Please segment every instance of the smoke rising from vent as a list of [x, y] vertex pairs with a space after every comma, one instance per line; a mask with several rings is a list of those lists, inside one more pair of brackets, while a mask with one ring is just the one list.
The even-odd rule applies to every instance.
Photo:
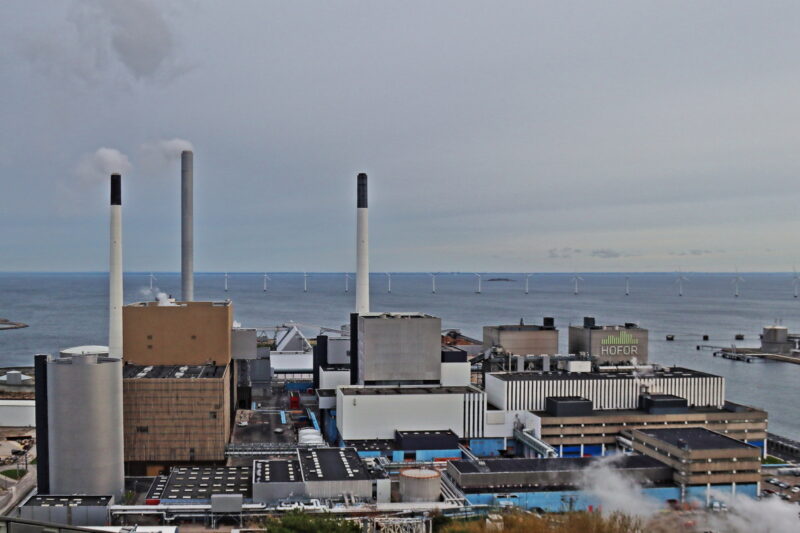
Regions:
[[117, 149], [101, 147], [92, 154], [87, 154], [82, 157], [75, 170], [75, 173], [78, 177], [82, 185], [92, 185], [108, 178], [109, 174], [116, 173], [124, 175], [128, 173], [133, 168], [128, 157]]
[[646, 518], [655, 515], [659, 509], [658, 503], [652, 499], [645, 496], [640, 487], [636, 482], [620, 473], [614, 466], [623, 455], [613, 455], [599, 459], [584, 470], [582, 482], [585, 491], [600, 502], [601, 509], [605, 513], [621, 512], [625, 514]]
[[151, 289], [146, 287], [140, 289], [139, 293], [149, 301], [157, 301], [159, 306], [177, 306], [177, 304], [172, 300], [168, 294], [162, 291], [158, 287], [154, 287], [151, 291]]
[[179, 138], [168, 139], [145, 143], [142, 145], [141, 150], [144, 157], [149, 160], [159, 159], [163, 162], [170, 162], [179, 158], [182, 152], [187, 150], [192, 151], [194, 150], [192, 143], [187, 140]]
[[[666, 504], [646, 495], [637, 483], [614, 468], [621, 455], [613, 455], [599, 459], [584, 471], [581, 485], [584, 490], [600, 503], [601, 511], [605, 514], [612, 514], [618, 512], [638, 517], [649, 523], [654, 529], [670, 518], [668, 514], [661, 513]], [[797, 507], [783, 501], [776, 497], [759, 500], [740, 495], [733, 496], [729, 494], [712, 491], [712, 498], [728, 505], [728, 512], [708, 512], [696, 516], [697, 524], [704, 524], [701, 530], [718, 531], [728, 533], [751, 533], [755, 531], [767, 533], [779, 533], [796, 530], [797, 524]], [[701, 509], [706, 502], [697, 502]]]

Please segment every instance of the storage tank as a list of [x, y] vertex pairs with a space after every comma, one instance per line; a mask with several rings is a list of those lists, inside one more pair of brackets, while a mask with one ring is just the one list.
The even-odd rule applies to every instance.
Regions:
[[324, 444], [324, 440], [321, 433], [317, 430], [313, 428], [301, 428], [298, 433], [298, 442], [301, 444]]
[[399, 489], [401, 501], [406, 502], [429, 502], [438, 501], [441, 493], [441, 477], [439, 472], [433, 469], [421, 468], [408, 468], [401, 471], [399, 477]]
[[116, 358], [77, 354], [47, 361], [47, 402], [50, 494], [113, 495], [117, 500], [122, 497], [124, 485], [122, 374], [122, 361]]

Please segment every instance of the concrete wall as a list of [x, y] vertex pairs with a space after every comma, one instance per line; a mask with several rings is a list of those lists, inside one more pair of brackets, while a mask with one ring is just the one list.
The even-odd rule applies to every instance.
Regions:
[[234, 359], [246, 359], [253, 360], [257, 358], [257, 333], [255, 329], [251, 329], [238, 328], [232, 330], [231, 349], [231, 357]]
[[47, 362], [47, 382], [49, 449], [50, 494], [89, 494], [122, 496], [124, 471], [123, 456], [122, 361], [118, 359], [102, 358], [95, 356], [76, 356]]
[[279, 500], [290, 498], [302, 498], [306, 496], [305, 486], [301, 480], [296, 482], [259, 482], [253, 484], [252, 495], [253, 502], [260, 503], [273, 503]]
[[352, 480], [306, 481], [305, 486], [308, 497], [313, 498], [335, 498], [347, 494], [352, 495], [358, 498], [364, 498], [371, 499], [372, 495], [373, 481], [369, 479], [364, 480]]
[[470, 384], [471, 372], [471, 365], [467, 362], [462, 363], [441, 363], [441, 385], [446, 386], [466, 386]]
[[554, 354], [558, 353], [558, 330], [546, 330], [528, 329], [524, 327], [509, 326], [505, 327], [499, 326], [483, 326], [483, 350], [488, 349], [496, 345], [502, 346], [508, 352], [518, 355], [533, 355]]
[[441, 374], [441, 319], [429, 316], [409, 318], [389, 315], [388, 319], [378, 316], [361, 316], [358, 320], [358, 368], [360, 385], [366, 382], [439, 381]]
[[35, 400], [0, 400], [0, 427], [35, 427]]
[[160, 306], [153, 302], [142, 304], [133, 304], [123, 307], [123, 357], [126, 362], [142, 365], [202, 365], [212, 361], [219, 365], [226, 365], [231, 359], [231, 344], [233, 307], [228, 303], [198, 302], [184, 302], [174, 306]]
[[344, 364], [349, 364], [350, 362], [349, 352], [350, 348], [350, 337], [329, 337], [328, 342], [327, 363], [331, 365]]
[[320, 368], [320, 389], [334, 389], [340, 385], [345, 386], [350, 385], [350, 370], [346, 370], [326, 371]]
[[461, 437], [464, 435], [464, 394], [431, 394], [345, 395], [340, 388], [337, 392], [337, 426], [343, 440], [378, 439], [394, 439], [394, 430], [452, 430]]
[[23, 519], [50, 523], [77, 526], [90, 526], [105, 525], [108, 521], [108, 508], [104, 506], [88, 506], [84, 505], [72, 507], [67, 505], [55, 506], [48, 506], [30, 505], [19, 508], [19, 517]]

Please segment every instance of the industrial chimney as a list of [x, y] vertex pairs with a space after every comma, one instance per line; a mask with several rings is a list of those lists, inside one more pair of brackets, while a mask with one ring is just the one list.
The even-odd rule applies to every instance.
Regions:
[[356, 313], [360, 314], [369, 313], [369, 272], [368, 227], [367, 176], [364, 172], [357, 175], [357, 254], [356, 277]]
[[193, 152], [189, 150], [181, 151], [181, 205], [182, 209], [181, 230], [181, 285], [183, 301], [194, 301], [193, 264]]
[[110, 249], [109, 272], [109, 356], [115, 358], [122, 358], [122, 333], [123, 278], [122, 265], [122, 231], [121, 208], [121, 174], [112, 174], [110, 178], [111, 189], [110, 194]]

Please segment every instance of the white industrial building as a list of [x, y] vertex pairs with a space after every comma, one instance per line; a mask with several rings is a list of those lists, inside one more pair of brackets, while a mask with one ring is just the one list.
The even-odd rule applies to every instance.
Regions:
[[24, 399], [2, 399], [0, 402], [0, 427], [35, 427], [35, 401]]
[[392, 387], [354, 387], [339, 387], [336, 392], [337, 428], [343, 440], [393, 439], [397, 430], [451, 430], [461, 438], [476, 438], [483, 437], [486, 405], [486, 394], [474, 386], [449, 387], [435, 386]]
[[637, 409], [641, 393], [672, 394], [686, 399], [689, 406], [721, 408], [725, 402], [725, 383], [723, 377], [683, 368], [676, 367], [654, 370], [648, 373], [622, 372], [545, 372], [541, 371], [527, 372], [503, 372], [486, 374], [485, 389], [489, 404], [502, 411], [518, 411], [522, 410], [541, 411], [545, 409], [545, 398], [557, 396], [578, 396], [591, 400], [596, 409]]

